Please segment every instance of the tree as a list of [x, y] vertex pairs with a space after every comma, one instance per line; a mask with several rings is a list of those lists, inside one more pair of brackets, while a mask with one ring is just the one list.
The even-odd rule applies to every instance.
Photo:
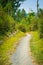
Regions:
[[27, 18], [30, 25], [31, 23], [32, 16], [33, 18], [35, 16], [35, 12], [34, 12], [31, 10], [28, 14]]
[[39, 12], [39, 0], [37, 0], [37, 16]]
[[[17, 10], [18, 8], [24, 0], [0, 0], [0, 2], [1, 6], [7, 10], [8, 14], [9, 14], [10, 11], [12, 15], [13, 17], [13, 15]], [[13, 12], [14, 12], [14, 13], [13, 14]]]
[[18, 22], [22, 21], [21, 20], [21, 10], [19, 9], [16, 13], [14, 17], [14, 19]]
[[22, 22], [20, 21], [24, 18], [26, 18], [27, 14], [24, 9], [20, 10], [20, 8], [16, 13], [14, 19], [18, 22]]
[[40, 9], [39, 12], [39, 32], [40, 38], [43, 38], [43, 9]]
[[38, 20], [36, 16], [35, 16], [31, 18], [31, 30], [34, 31], [38, 30]]
[[23, 9], [22, 8], [21, 14], [21, 18], [26, 18], [27, 15], [25, 10]]
[[11, 33], [14, 29], [15, 32], [15, 22], [13, 18], [13, 16], [12, 18], [9, 14], [8, 16], [7, 13], [6, 14], [2, 7], [0, 7], [0, 33], [3, 34], [7, 34], [5, 33], [10, 31]]

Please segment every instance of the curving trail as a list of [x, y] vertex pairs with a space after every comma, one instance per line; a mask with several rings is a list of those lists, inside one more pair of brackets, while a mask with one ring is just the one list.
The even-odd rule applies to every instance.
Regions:
[[20, 43], [18, 47], [17, 48], [16, 52], [12, 55], [11, 59], [12, 63], [12, 65], [34, 65], [32, 62], [32, 60], [29, 53], [30, 53], [30, 48], [29, 44], [30, 46], [30, 41], [31, 35], [30, 34], [26, 34], [25, 38], [24, 36], [23, 39], [21, 39], [19, 43]]

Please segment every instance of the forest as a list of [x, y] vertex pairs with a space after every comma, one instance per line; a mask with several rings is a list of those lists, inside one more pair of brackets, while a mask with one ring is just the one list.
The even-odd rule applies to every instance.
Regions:
[[26, 0], [0, 0], [0, 65], [11, 65], [9, 59], [7, 55], [9, 55], [6, 53], [10, 50], [9, 49], [11, 50], [13, 44], [11, 44], [18, 40], [18, 38], [23, 37], [21, 36], [25, 36], [25, 33], [29, 33], [33, 35], [31, 40], [30, 41], [30, 46], [32, 54], [35, 58], [36, 62], [40, 65], [43, 65], [43, 9], [38, 6], [40, 6], [38, 2], [40, 0], [37, 0], [37, 7], [36, 5], [37, 9], [37, 13], [32, 10], [31, 11], [27, 13], [25, 10], [26, 9], [21, 9], [23, 10], [19, 9], [20, 5]]

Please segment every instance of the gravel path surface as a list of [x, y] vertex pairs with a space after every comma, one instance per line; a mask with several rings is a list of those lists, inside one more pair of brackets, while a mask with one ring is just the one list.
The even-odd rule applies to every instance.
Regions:
[[12, 65], [34, 65], [32, 61], [32, 59], [30, 55], [30, 48], [29, 44], [30, 46], [30, 41], [31, 35], [30, 34], [26, 34], [26, 36], [21, 39], [19, 43], [20, 43], [16, 50], [16, 51], [11, 57]]

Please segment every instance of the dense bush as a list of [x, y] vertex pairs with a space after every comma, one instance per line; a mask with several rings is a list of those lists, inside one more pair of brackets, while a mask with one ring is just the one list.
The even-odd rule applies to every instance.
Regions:
[[21, 32], [26, 32], [26, 30], [25, 26], [21, 25], [19, 25], [19, 30], [23, 31]]
[[0, 34], [7, 34], [5, 33], [10, 31], [11, 33], [14, 29], [15, 31], [15, 22], [13, 18], [9, 15], [8, 15], [4, 12], [3, 8], [1, 8], [0, 15]]
[[43, 38], [43, 19], [38, 19], [40, 20], [39, 23], [39, 34], [40, 38]]
[[37, 32], [32, 32], [32, 36], [33, 35], [31, 40], [30, 43], [31, 41], [30, 45], [33, 58], [34, 56], [35, 61], [36, 63], [37, 61], [38, 65], [43, 65], [43, 39], [39, 39], [39, 33]]
[[6, 34], [4, 33], [8, 32], [9, 28], [9, 23], [2, 18], [0, 16], [0, 34]]
[[31, 30], [34, 31], [38, 30], [38, 21], [37, 17], [32, 17], [31, 22]]
[[39, 27], [39, 34], [40, 38], [43, 38], [43, 9], [40, 9], [39, 12], [39, 25], [38, 23]]

